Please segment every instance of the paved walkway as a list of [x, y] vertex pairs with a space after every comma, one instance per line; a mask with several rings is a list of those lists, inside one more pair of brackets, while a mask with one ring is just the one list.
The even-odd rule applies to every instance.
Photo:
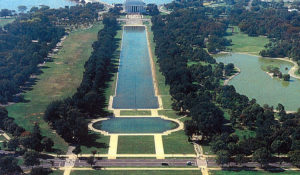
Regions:
[[118, 142], [118, 135], [115, 134], [110, 136], [110, 140], [108, 154], [108, 159], [116, 159], [117, 152]]
[[77, 159], [75, 155], [71, 152], [76, 148], [73, 146], [69, 146], [67, 153], [68, 157], [65, 162], [65, 165], [64, 169], [65, 167], [64, 175], [70, 175], [71, 171], [75, 164], [76, 159]]
[[164, 148], [163, 146], [162, 135], [156, 134], [158, 135], [154, 135], [155, 148], [156, 154], [156, 158], [159, 159], [165, 159]]

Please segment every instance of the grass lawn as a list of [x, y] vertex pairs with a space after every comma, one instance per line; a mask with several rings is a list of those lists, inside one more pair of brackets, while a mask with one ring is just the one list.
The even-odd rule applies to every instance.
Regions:
[[55, 143], [54, 148], [66, 151], [68, 144], [59, 136], [53, 131], [43, 119], [43, 113], [48, 105], [51, 101], [64, 98], [70, 96], [74, 93], [81, 82], [84, 69], [84, 64], [90, 56], [92, 49], [91, 45], [97, 38], [97, 33], [103, 26], [102, 24], [98, 24], [87, 30], [80, 30], [72, 32], [64, 42], [63, 47], [55, 57], [54, 61], [46, 63], [45, 68], [42, 69], [43, 73], [37, 77], [36, 83], [32, 86], [32, 90], [24, 93], [24, 97], [29, 102], [15, 104], [7, 107], [9, 114], [9, 116], [15, 118], [16, 123], [28, 130], [32, 129], [34, 123], [39, 123], [43, 135], [51, 138]]
[[120, 113], [120, 115], [124, 115], [129, 116], [130, 115], [135, 116], [144, 115], [149, 116], [150, 115], [151, 117], [151, 111], [145, 111], [131, 110], [130, 111], [126, 110], [121, 110]]
[[103, 170], [105, 171], [97, 170], [93, 170], [95, 171], [89, 170], [91, 171], [72, 171], [71, 175], [99, 175], [97, 174], [106, 175], [200, 175], [202, 174], [200, 170], [198, 171], [187, 170], [183, 171], [179, 171], [161, 170], [163, 171], [148, 170], [142, 171], [138, 170], [134, 171], [134, 170], [125, 171], [123, 170], [117, 171]]
[[106, 154], [108, 153], [110, 138], [110, 136], [106, 136], [99, 134], [101, 133], [95, 133], [97, 132], [90, 131], [91, 135], [88, 137], [96, 137], [95, 140], [95, 142], [90, 142], [85, 145], [86, 146], [81, 146], [81, 153], [84, 154], [91, 154], [91, 151], [96, 150], [97, 152], [97, 154]]
[[145, 25], [147, 26], [149, 36], [149, 40], [152, 54], [153, 59], [156, 64], [155, 65], [155, 73], [157, 81], [159, 91], [159, 95], [170, 95], [169, 92], [170, 88], [168, 84], [167, 86], [165, 83], [165, 78], [161, 72], [159, 70], [159, 66], [157, 62], [158, 59], [155, 54], [155, 44], [153, 40], [153, 36], [154, 36], [152, 31], [151, 30], [151, 25], [149, 24]]
[[[228, 47], [233, 50], [231, 51], [234, 52], [246, 52], [250, 54], [260, 55], [259, 54], [259, 52], [264, 49], [264, 47], [269, 41], [269, 39], [265, 37], [261, 36], [257, 37], [250, 37], [246, 34], [242, 33], [238, 27], [236, 26], [234, 26], [234, 34], [225, 38], [233, 40], [232, 41], [232, 46]], [[231, 29], [228, 29], [227, 33], [231, 34]]]
[[176, 132], [171, 134], [163, 137], [164, 150], [165, 154], [193, 154], [195, 153], [194, 149], [193, 144], [189, 143], [188, 140], [187, 136], [185, 135], [184, 131], [178, 131]]
[[5, 137], [2, 135], [0, 135], [0, 141], [7, 141]]
[[260, 171], [244, 171], [246, 170], [240, 171], [228, 171], [222, 170], [224, 171], [210, 171], [211, 175], [299, 175], [300, 173], [299, 171], [287, 171], [275, 173], [276, 172]]
[[64, 171], [60, 170], [53, 170], [53, 172], [49, 174], [52, 175], [63, 175], [64, 173]]
[[175, 118], [175, 119], [180, 117], [182, 116], [177, 115], [176, 111], [172, 110], [159, 110], [158, 113], [160, 115], [162, 115], [166, 116], [170, 118]]
[[155, 148], [154, 137], [152, 136], [119, 136], [118, 141], [118, 149], [117, 153], [120, 154], [154, 154], [155, 152]]
[[2, 27], [9, 23], [11, 23], [16, 19], [14, 18], [5, 18], [7, 19], [1, 18], [0, 21], [0, 27]]

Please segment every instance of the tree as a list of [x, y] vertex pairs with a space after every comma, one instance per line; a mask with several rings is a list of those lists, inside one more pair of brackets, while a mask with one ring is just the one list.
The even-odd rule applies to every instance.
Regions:
[[95, 157], [91, 156], [87, 158], [87, 163], [91, 165], [91, 168], [95, 163], [94, 158]]
[[18, 11], [19, 11], [23, 13], [24, 13], [25, 10], [26, 12], [27, 8], [27, 7], [23, 5], [19, 5], [21, 6], [18, 6]]
[[96, 153], [97, 155], [97, 150], [93, 150], [91, 152], [93, 155], [94, 157]]
[[75, 149], [71, 152], [75, 154], [76, 154], [77, 158], [79, 153], [80, 155], [81, 150], [80, 145], [76, 145]]
[[294, 150], [296, 151], [291, 151], [288, 153], [288, 157], [294, 166], [299, 167], [300, 167], [300, 150]]
[[43, 146], [45, 150], [45, 151], [50, 152], [54, 149], [51, 148], [54, 146], [54, 143], [51, 138], [45, 137], [42, 141]]
[[269, 151], [264, 147], [257, 149], [253, 154], [253, 161], [255, 161], [259, 163], [260, 163], [261, 167], [262, 167], [267, 164], [268, 164], [272, 156], [270, 152], [271, 151]]
[[283, 77], [284, 82], [285, 81], [289, 81], [290, 79], [290, 75], [288, 74], [284, 74]]
[[35, 167], [37, 168], [32, 168], [32, 171], [31, 169], [30, 175], [47, 175], [53, 172], [51, 169], [47, 168], [39, 167]]
[[6, 18], [8, 16], [12, 16], [12, 11], [7, 9], [3, 9], [0, 11], [0, 15], [1, 17], [5, 17]]
[[216, 160], [217, 164], [219, 164], [223, 167], [224, 164], [228, 164], [230, 161], [230, 155], [228, 151], [226, 150], [221, 150], [217, 152], [216, 155], [217, 155]]
[[22, 172], [21, 168], [18, 165], [18, 163], [17, 159], [11, 156], [6, 156], [1, 158], [0, 159], [0, 174], [4, 174], [2, 175], [8, 174], [6, 175], [13, 174], [18, 174]]
[[246, 156], [243, 154], [237, 154], [234, 158], [234, 160], [236, 163], [237, 166], [238, 164], [241, 165], [242, 163], [246, 163], [247, 161]]
[[39, 165], [40, 163], [39, 157], [39, 153], [35, 151], [29, 151], [25, 153], [23, 157], [24, 159], [24, 165], [29, 166]]
[[16, 151], [17, 147], [18, 149], [19, 143], [19, 139], [18, 138], [14, 138], [10, 140], [9, 141], [7, 144], [8, 149]]

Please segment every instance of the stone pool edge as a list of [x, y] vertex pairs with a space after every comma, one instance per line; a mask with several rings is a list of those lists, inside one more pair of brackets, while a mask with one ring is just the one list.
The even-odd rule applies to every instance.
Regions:
[[[172, 121], [179, 125], [175, 128], [165, 131], [161, 133], [110, 133], [106, 131], [97, 129], [92, 126], [97, 122], [98, 122], [110, 119], [111, 118], [105, 118], [95, 119], [91, 121], [88, 125], [88, 128], [93, 131], [99, 133], [100, 133], [105, 136], [117, 135], [120, 136], [146, 136], [163, 135], [168, 135], [174, 132], [176, 132], [184, 129], [184, 123], [177, 119], [170, 118], [163, 115], [156, 116], [162, 119]], [[152, 116], [114, 116], [117, 117], [130, 117], [134, 118], [145, 117], [154, 117]]]

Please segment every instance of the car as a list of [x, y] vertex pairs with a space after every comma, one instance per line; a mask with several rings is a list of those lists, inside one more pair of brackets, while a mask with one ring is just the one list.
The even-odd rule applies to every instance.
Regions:
[[187, 161], [186, 164], [186, 165], [191, 166], [192, 164], [192, 162], [191, 161]]
[[169, 164], [165, 162], [162, 162], [161, 165], [164, 166], [169, 166]]

